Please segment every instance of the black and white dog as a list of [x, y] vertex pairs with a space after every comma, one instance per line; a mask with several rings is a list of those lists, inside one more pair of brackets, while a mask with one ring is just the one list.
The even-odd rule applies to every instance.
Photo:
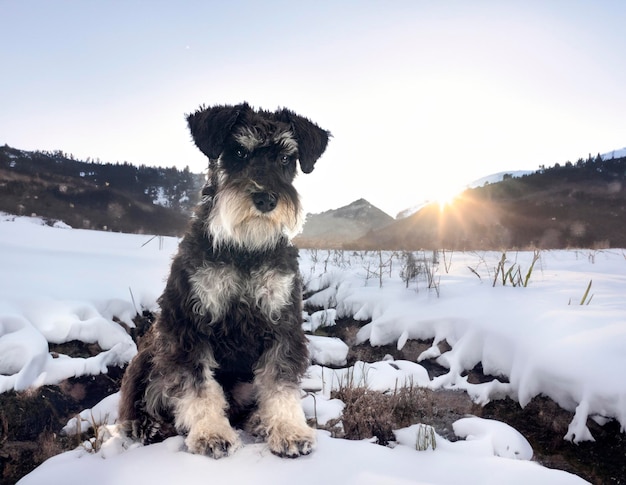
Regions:
[[233, 426], [244, 425], [247, 430], [266, 439], [272, 453], [285, 457], [296, 457], [310, 453], [315, 445], [315, 431], [307, 425], [300, 401], [299, 382], [308, 365], [307, 344], [301, 325], [302, 315], [301, 288], [296, 249], [289, 241], [300, 230], [303, 219], [298, 193], [292, 185], [299, 163], [303, 173], [310, 173], [327, 146], [330, 133], [286, 108], [273, 112], [253, 109], [245, 104], [202, 108], [186, 118], [195, 144], [209, 159], [209, 179], [196, 213], [173, 261], [165, 290], [159, 300], [161, 311], [156, 321], [141, 343], [139, 353], [130, 363], [122, 384], [119, 414], [122, 429], [127, 436], [147, 444], [178, 434], [185, 435], [188, 451], [218, 458], [229, 455], [242, 444]]

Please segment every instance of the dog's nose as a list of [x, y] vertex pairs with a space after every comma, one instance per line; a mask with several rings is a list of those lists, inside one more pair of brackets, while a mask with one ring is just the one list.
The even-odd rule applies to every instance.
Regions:
[[274, 210], [277, 204], [277, 198], [275, 194], [267, 192], [257, 192], [252, 194], [253, 202], [256, 208], [261, 212], [265, 213]]

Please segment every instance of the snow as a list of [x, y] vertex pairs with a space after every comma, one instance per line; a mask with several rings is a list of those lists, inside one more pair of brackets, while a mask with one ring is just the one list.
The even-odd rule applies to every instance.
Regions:
[[309, 344], [308, 346], [311, 357], [314, 361], [324, 365], [335, 366], [345, 365], [349, 348], [341, 339], [323, 337], [312, 335], [308, 335]]
[[464, 438], [468, 441], [483, 440], [489, 444], [495, 456], [526, 460], [530, 460], [533, 455], [533, 451], [527, 440], [518, 432], [507, 424], [492, 420], [475, 417], [470, 417], [457, 420], [453, 425], [454, 432], [459, 438]]
[[[105, 373], [108, 366], [124, 364], [136, 354], [136, 347], [127, 333], [113, 317], [131, 326], [137, 308], [154, 308], [168, 270], [171, 252], [176, 248], [176, 239], [168, 240], [168, 252], [158, 250], [157, 244], [143, 246], [148, 237], [68, 229], [62, 225], [46, 226], [42, 220], [2, 215], [0, 219], [0, 264], [2, 275], [0, 281], [0, 393], [12, 389], [23, 390], [29, 387], [55, 383], [72, 376]], [[80, 359], [60, 355], [55, 358], [49, 353], [48, 343], [62, 343], [72, 340], [80, 340], [87, 343], [98, 343], [103, 351], [95, 357]]]
[[484, 485], [546, 483], [553, 485], [586, 483], [582, 479], [566, 473], [543, 468], [532, 462], [495, 457], [473, 442], [448, 443], [447, 447], [439, 447], [434, 451], [416, 452], [409, 436], [406, 443], [392, 449], [379, 446], [363, 441], [353, 442], [331, 438], [321, 430], [318, 434], [318, 446], [314, 454], [294, 460], [286, 460], [273, 456], [262, 444], [244, 440], [245, 446], [228, 458], [216, 460], [184, 452], [183, 438], [178, 437], [147, 447], [137, 447], [123, 453], [113, 454], [107, 458], [77, 450], [52, 458], [18, 483], [24, 485], [47, 483], [58, 483], [82, 485], [87, 481], [92, 485], [124, 484], [141, 485], [183, 483], [190, 485], [212, 483], [265, 483], [311, 485], [334, 483], [361, 485], [385, 484], [408, 485], [479, 483]]
[[[348, 346], [342, 340], [309, 335], [309, 347], [315, 359], [302, 386], [304, 412], [321, 423], [340, 418], [344, 403], [331, 397], [331, 390], [346, 384], [360, 384], [383, 392], [405, 385], [464, 390], [478, 403], [509, 396], [524, 406], [536, 395], [548, 396], [564, 408], [575, 413], [565, 439], [578, 441], [594, 439], [586, 425], [589, 416], [599, 423], [616, 420], [626, 429], [626, 298], [626, 251], [602, 250], [543, 251], [526, 288], [492, 283], [501, 252], [446, 253], [448, 264], [433, 265], [435, 291], [422, 279], [411, 281], [407, 289], [400, 277], [402, 259], [396, 255], [392, 267], [381, 268], [383, 278], [372, 277], [372, 270], [380, 259], [376, 254], [352, 253], [338, 267], [316, 268], [306, 251], [301, 251], [301, 269], [307, 289], [308, 306], [317, 310], [305, 323], [311, 329], [331, 326], [346, 316], [364, 321], [355, 342], [402, 347], [411, 339], [433, 339], [433, 343], [415, 362], [389, 359], [345, 367]], [[155, 308], [179, 240], [167, 237], [158, 243], [145, 235], [129, 235], [51, 227], [38, 219], [0, 215], [0, 392], [56, 383], [70, 376], [100, 373], [131, 360], [137, 349], [119, 322], [130, 326], [136, 310]], [[185, 453], [181, 437], [145, 447], [127, 443], [116, 432], [117, 394], [68, 422], [67, 434], [96, 424], [107, 437], [97, 454], [86, 450], [95, 442], [50, 459], [18, 483], [22, 484], [53, 483], [204, 483], [207, 478], [234, 482], [364, 483], [433, 484], [456, 483], [585, 483], [579, 477], [557, 470], [549, 470], [531, 461], [532, 450], [521, 434], [503, 423], [468, 417], [452, 425], [460, 441], [452, 442], [436, 435], [436, 449], [416, 450], [416, 440], [425, 427], [418, 425], [396, 431], [397, 445], [393, 449], [366, 442], [339, 440], [319, 430], [317, 449], [311, 455], [291, 461], [274, 457], [265, 445], [242, 433], [245, 446], [228, 458], [217, 460]], [[82, 359], [50, 354], [49, 345], [75, 339], [98, 343], [103, 350], [94, 357]], [[490, 382], [472, 385], [463, 374], [480, 362], [487, 374], [501, 377]], [[518, 265], [524, 275], [532, 260], [533, 252], [508, 253], [507, 266]], [[450, 371], [432, 380], [419, 362], [431, 357]], [[593, 298], [587, 306], [579, 303], [590, 281]], [[424, 265], [433, 255], [421, 254]]]
[[486, 176], [477, 179], [466, 185], [467, 189], [482, 187], [486, 184], [491, 184], [500, 182], [504, 180], [505, 176], [509, 176], [513, 178], [518, 178], [534, 173], [534, 171], [524, 170], [517, 170], [515, 171], [505, 171], [496, 173]]
[[425, 387], [429, 385], [428, 373], [425, 368], [418, 364], [408, 361], [396, 360], [391, 362], [385, 361], [372, 363], [358, 362], [347, 368], [331, 369], [318, 365], [311, 365], [305, 382], [308, 388], [321, 389], [321, 395], [329, 398], [331, 391], [348, 386], [365, 386], [372, 390], [384, 392], [391, 391], [398, 387], [406, 385], [415, 385]]
[[620, 149], [609, 152], [601, 155], [601, 158], [604, 160], [616, 159], [619, 158], [626, 157], [626, 147]]
[[[542, 251], [540, 262], [532, 273], [528, 287], [493, 286], [494, 272], [502, 253], [454, 253], [450, 272], [439, 276], [440, 297], [423, 287], [418, 293], [407, 291], [399, 277], [389, 277], [382, 290], [370, 280], [366, 285], [364, 264], [352, 271], [333, 271], [317, 276], [310, 286], [321, 290], [308, 300], [319, 307], [336, 301], [337, 318], [352, 316], [356, 319], [371, 320], [357, 333], [357, 343], [369, 342], [373, 345], [397, 344], [400, 348], [407, 339], [434, 339], [433, 346], [419, 358], [438, 356], [437, 362], [451, 370], [428, 384], [433, 389], [448, 387], [466, 390], [476, 401], [483, 404], [492, 399], [510, 396], [524, 406], [534, 397], [542, 394], [551, 398], [565, 409], [577, 412], [566, 438], [576, 442], [593, 439], [585, 425], [587, 417], [600, 416], [618, 420], [623, 431], [626, 427], [626, 333], [626, 301], [622, 295], [626, 283], [626, 253], [622, 250], [572, 250], [568, 251]], [[462, 373], [481, 362], [486, 374], [507, 376], [509, 382], [469, 383]], [[530, 266], [533, 252], [519, 252], [507, 265], [519, 265], [524, 274]], [[591, 279], [594, 297], [590, 305], [578, 304]], [[437, 344], [445, 339], [452, 346], [451, 350], [439, 356]], [[468, 267], [483, 275], [480, 280]]]
[[315, 332], [318, 328], [323, 327], [327, 327], [335, 325], [336, 317], [336, 309], [325, 309], [312, 313], [311, 315], [305, 314], [304, 319], [304, 323], [303, 327], [306, 331], [311, 332]]
[[171, 203], [166, 194], [165, 189], [164, 187], [158, 187], [156, 188], [156, 192], [154, 195], [153, 204], [158, 205], [164, 207], [170, 207]]

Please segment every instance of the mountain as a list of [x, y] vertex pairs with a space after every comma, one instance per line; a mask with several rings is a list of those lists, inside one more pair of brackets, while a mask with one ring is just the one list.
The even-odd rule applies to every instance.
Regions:
[[608, 160], [626, 157], [626, 147], [623, 148], [611, 151], [601, 155], [602, 160]]
[[506, 177], [501, 181], [466, 190], [459, 195], [452, 204], [441, 208], [436, 202], [426, 205], [409, 217], [395, 221], [383, 229], [375, 231], [353, 243], [354, 248], [373, 249], [400, 249], [441, 248], [463, 250], [517, 248], [626, 247], [626, 233], [623, 228], [626, 217], [626, 155], [615, 159], [599, 155], [594, 158], [580, 159], [574, 164], [569, 162], [519, 177]]
[[0, 211], [18, 215], [35, 215], [54, 220], [61, 220], [73, 227], [134, 233], [147, 233], [163, 235], [180, 235], [186, 226], [191, 209], [197, 202], [204, 177], [190, 172], [188, 168], [181, 170], [174, 168], [137, 167], [127, 163], [115, 164], [75, 160], [73, 156], [60, 152], [25, 151], [6, 146], [0, 147]]
[[364, 199], [360, 199], [346, 206], [318, 214], [307, 214], [306, 221], [302, 233], [294, 239], [294, 243], [300, 247], [342, 247], [365, 236], [372, 231], [383, 228], [393, 222], [393, 218]]
[[[464, 186], [462, 190], [484, 186], [486, 184], [501, 182], [503, 180], [512, 177], [521, 177], [533, 173], [532, 171], [523, 170], [521, 171], [507, 171], [495, 173], [478, 179]], [[409, 217], [428, 205], [435, 201], [430, 200], [426, 200], [400, 212], [396, 216], [397, 220]]]
[[[73, 156], [62, 152], [26, 151], [6, 146], [0, 147], [0, 211], [18, 215], [36, 215], [52, 221], [61, 220], [72, 227], [130, 233], [146, 233], [164, 235], [181, 235], [187, 225], [192, 208], [198, 202], [200, 190], [205, 180], [205, 175], [191, 173], [188, 168], [181, 170], [174, 168], [137, 167], [127, 163], [115, 164], [76, 160]], [[354, 240], [393, 221], [391, 217], [362, 199], [339, 209], [308, 215], [303, 234], [298, 239], [300, 243], [322, 246], [338, 246]]]
[[[422, 248], [471, 249], [595, 247], [626, 247], [626, 232], [622, 229], [626, 216], [626, 148], [601, 155], [542, 169], [535, 172], [502, 172], [474, 181], [456, 199], [453, 204], [440, 208], [438, 204], [426, 202], [402, 213], [396, 220], [364, 199], [360, 199], [344, 207], [319, 214], [308, 214], [303, 231], [294, 241], [299, 247], [374, 249], [418, 249]], [[204, 175], [191, 173], [189, 169], [161, 168], [82, 161], [62, 152], [25, 151], [6, 146], [0, 148], [0, 211], [20, 215], [35, 215], [52, 220], [60, 220], [76, 228], [165, 235], [179, 235], [183, 232], [205, 179]]]

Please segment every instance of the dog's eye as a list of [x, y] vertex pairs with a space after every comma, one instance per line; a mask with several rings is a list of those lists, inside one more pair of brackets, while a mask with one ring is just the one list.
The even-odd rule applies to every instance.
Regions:
[[287, 165], [293, 161], [294, 160], [294, 156], [292, 155], [282, 154], [281, 156], [280, 154], [279, 160], [282, 165]]
[[235, 154], [237, 157], [238, 158], [242, 160], [246, 160], [249, 156], [249, 151], [243, 147], [240, 147], [236, 149]]

